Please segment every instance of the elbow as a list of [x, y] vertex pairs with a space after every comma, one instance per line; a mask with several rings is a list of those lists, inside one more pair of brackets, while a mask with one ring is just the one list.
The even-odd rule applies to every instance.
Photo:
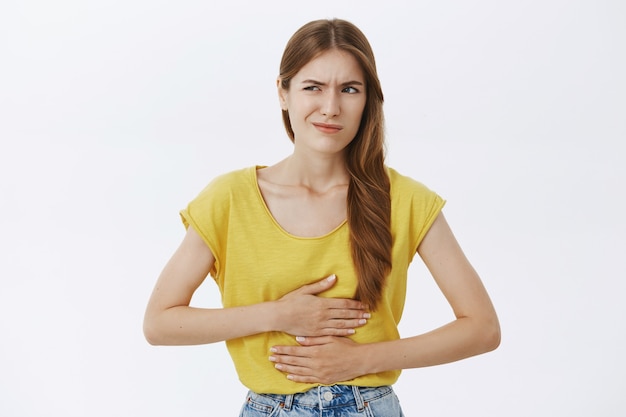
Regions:
[[493, 317], [488, 320], [486, 320], [482, 327], [481, 336], [483, 350], [485, 353], [492, 351], [496, 349], [500, 346], [501, 340], [501, 330], [499, 322], [497, 317]]
[[151, 319], [145, 316], [143, 324], [143, 333], [146, 340], [150, 345], [155, 346], [163, 345], [162, 335], [159, 331], [154, 319]]
[[153, 346], [158, 346], [162, 344], [158, 342], [158, 338], [156, 337], [152, 334], [144, 330], [144, 336], [146, 340], [148, 343], [149, 344]]

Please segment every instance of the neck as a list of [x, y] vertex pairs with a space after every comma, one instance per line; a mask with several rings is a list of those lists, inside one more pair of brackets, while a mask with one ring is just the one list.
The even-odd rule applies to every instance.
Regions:
[[339, 185], [348, 185], [350, 176], [347, 171], [343, 154], [330, 156], [326, 156], [314, 158], [309, 155], [305, 156], [295, 152], [280, 163], [282, 176], [284, 180], [294, 185], [300, 185], [318, 191], [323, 191]]

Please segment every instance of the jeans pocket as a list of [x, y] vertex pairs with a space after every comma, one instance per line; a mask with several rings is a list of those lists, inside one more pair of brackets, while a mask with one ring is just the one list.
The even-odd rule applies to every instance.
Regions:
[[240, 417], [271, 417], [276, 415], [279, 408], [280, 403], [266, 397], [253, 394], [249, 394], [241, 410]]
[[368, 401], [365, 409], [367, 417], [404, 417], [398, 398], [392, 390], [387, 395]]

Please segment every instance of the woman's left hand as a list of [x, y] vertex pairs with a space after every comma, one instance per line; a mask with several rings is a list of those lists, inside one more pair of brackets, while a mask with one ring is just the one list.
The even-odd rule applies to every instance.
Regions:
[[346, 337], [326, 336], [319, 337], [299, 337], [295, 338], [301, 346], [275, 346], [270, 349], [271, 353], [269, 360], [275, 363], [276, 369], [287, 374], [287, 378], [296, 382], [330, 384], [349, 380], [367, 373], [360, 369], [364, 361], [358, 355], [359, 344]]

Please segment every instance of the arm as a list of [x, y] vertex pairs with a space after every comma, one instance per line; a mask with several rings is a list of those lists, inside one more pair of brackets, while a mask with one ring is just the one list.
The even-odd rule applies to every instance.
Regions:
[[277, 363], [277, 367], [295, 381], [328, 383], [348, 380], [362, 375], [390, 370], [424, 367], [452, 362], [495, 349], [500, 343], [500, 330], [496, 312], [480, 279], [460, 248], [444, 217], [440, 214], [420, 245], [418, 251], [453, 310], [456, 320], [427, 333], [398, 340], [359, 345], [346, 338], [327, 337], [315, 338], [298, 338], [302, 346], [288, 347], [284, 346], [276, 347], [270, 359]]
[[314, 295], [331, 288], [335, 281], [332, 276], [316, 283], [304, 286], [286, 295], [279, 300], [238, 307], [209, 309], [189, 307], [194, 292], [207, 276], [215, 261], [213, 254], [198, 234], [190, 227], [180, 245], [161, 273], [148, 303], [144, 318], [144, 335], [150, 344], [159, 345], [188, 345], [212, 343], [268, 331], [281, 331], [293, 334], [346, 336], [353, 333], [355, 328], [363, 325], [368, 316], [360, 303], [353, 300], [321, 298]]

